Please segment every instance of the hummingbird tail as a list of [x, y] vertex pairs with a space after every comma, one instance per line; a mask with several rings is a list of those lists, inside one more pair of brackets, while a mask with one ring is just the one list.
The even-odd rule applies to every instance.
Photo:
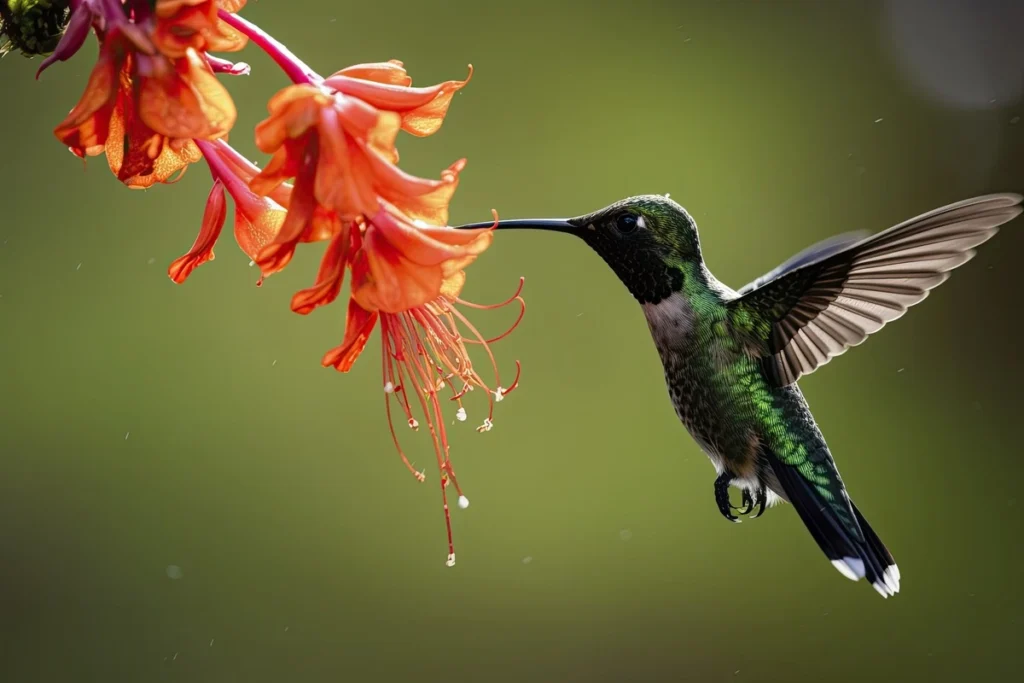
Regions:
[[846, 505], [839, 506], [824, 499], [812, 484], [795, 468], [784, 464], [773, 456], [769, 458], [774, 472], [788, 501], [792, 504], [820, 548], [840, 573], [855, 582], [864, 577], [883, 598], [896, 594], [900, 587], [900, 573], [893, 557], [852, 501], [848, 502], [856, 520], [845, 519]]

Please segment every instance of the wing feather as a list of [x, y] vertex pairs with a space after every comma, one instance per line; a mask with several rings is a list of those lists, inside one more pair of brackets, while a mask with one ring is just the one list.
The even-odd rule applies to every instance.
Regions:
[[730, 303], [731, 309], [768, 322], [767, 335], [760, 339], [766, 374], [780, 386], [790, 384], [861, 342], [928, 296], [929, 292], [947, 279], [951, 271], [974, 258], [976, 247], [993, 237], [1002, 225], [1022, 213], [1020, 194], [996, 194], [979, 197], [940, 208], [863, 239], [853, 241], [852, 233], [825, 241], [797, 255], [775, 270], [740, 290], [741, 296]]

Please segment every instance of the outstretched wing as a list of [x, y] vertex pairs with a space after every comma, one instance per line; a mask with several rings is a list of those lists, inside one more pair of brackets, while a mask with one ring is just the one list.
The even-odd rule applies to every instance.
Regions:
[[856, 345], [927, 296], [929, 291], [946, 280], [951, 270], [974, 258], [974, 248], [994, 236], [1000, 226], [1022, 213], [1020, 194], [995, 194], [970, 199], [935, 210], [840, 249], [828, 248], [817, 259], [790, 269], [780, 266], [781, 275], [745, 292], [729, 304], [731, 325], [761, 356], [767, 378], [779, 386], [788, 385]]
[[867, 231], [854, 231], [833, 236], [810, 246], [795, 255], [774, 269], [740, 288], [736, 293], [743, 295], [768, 283], [793, 270], [812, 263], [820, 261], [853, 245], [865, 239], [871, 234]]

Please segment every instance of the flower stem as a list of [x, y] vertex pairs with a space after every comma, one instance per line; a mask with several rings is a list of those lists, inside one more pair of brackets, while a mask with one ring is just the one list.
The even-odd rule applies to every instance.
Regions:
[[238, 15], [219, 9], [218, 16], [225, 22], [245, 35], [268, 54], [285, 72], [292, 81], [297, 84], [319, 84], [324, 79], [302, 61], [285, 46], [257, 26]]
[[229, 166], [221, 157], [214, 142], [202, 140], [195, 140], [209, 167], [214, 180], [220, 180], [236, 203], [252, 194], [247, 185]]

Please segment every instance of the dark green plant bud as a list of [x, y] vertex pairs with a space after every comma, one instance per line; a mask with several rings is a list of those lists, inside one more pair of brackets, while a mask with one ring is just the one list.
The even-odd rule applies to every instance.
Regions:
[[0, 57], [16, 50], [29, 57], [48, 55], [56, 48], [68, 24], [70, 12], [68, 0], [0, 0]]

